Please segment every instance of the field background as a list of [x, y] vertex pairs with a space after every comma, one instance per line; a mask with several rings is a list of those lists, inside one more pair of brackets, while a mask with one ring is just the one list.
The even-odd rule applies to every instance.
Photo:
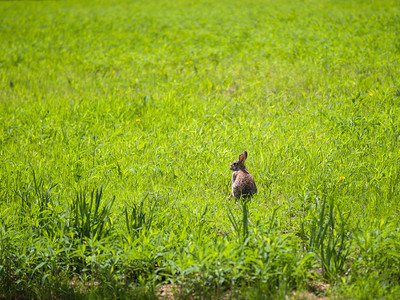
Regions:
[[[0, 297], [81, 298], [153, 298], [165, 296], [245, 298], [286, 297], [400, 298], [400, 207], [399, 201], [400, 157], [400, 1], [256, 1], [155, 1], [0, 1]], [[259, 192], [250, 202], [237, 205], [228, 199], [231, 173], [228, 166], [245, 149], [249, 154], [246, 165], [255, 178]]]

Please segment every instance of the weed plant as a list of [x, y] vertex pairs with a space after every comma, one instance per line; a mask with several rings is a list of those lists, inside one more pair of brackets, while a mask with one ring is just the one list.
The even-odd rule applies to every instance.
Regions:
[[[400, 152], [400, 39], [399, 35], [400, 3], [394, 0], [382, 1], [269, 1], [248, 0], [240, 1], [101, 1], [0, 1], [0, 298], [156, 298], [170, 292], [177, 297], [224, 298], [281, 298], [311, 293], [328, 297], [396, 299], [400, 297], [400, 211], [399, 207]], [[247, 166], [255, 178], [259, 191], [249, 202], [235, 204], [230, 198], [230, 163], [244, 150], [249, 151]]]

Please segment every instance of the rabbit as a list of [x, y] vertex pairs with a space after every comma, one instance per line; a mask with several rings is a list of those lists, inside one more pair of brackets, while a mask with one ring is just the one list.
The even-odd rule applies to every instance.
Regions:
[[251, 197], [257, 192], [257, 188], [253, 177], [247, 169], [244, 163], [247, 158], [247, 151], [244, 151], [239, 157], [239, 159], [231, 163], [230, 168], [233, 172], [232, 177], [232, 188], [230, 197], [232, 196], [239, 199], [240, 197], [247, 198]]

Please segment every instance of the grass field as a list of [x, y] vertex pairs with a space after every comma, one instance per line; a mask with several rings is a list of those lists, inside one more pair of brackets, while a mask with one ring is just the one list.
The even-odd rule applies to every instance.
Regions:
[[[300, 297], [373, 298], [399, 299], [400, 292], [400, 1], [316, 1], [228, 0], [216, 1], [0, 1], [0, 297], [41, 298], [154, 298], [173, 295], [184, 298], [206, 298], [242, 299]], [[247, 203], [240, 202], [243, 211], [229, 198], [231, 172], [228, 167], [244, 150], [248, 151], [247, 167], [255, 178], [259, 193]]]

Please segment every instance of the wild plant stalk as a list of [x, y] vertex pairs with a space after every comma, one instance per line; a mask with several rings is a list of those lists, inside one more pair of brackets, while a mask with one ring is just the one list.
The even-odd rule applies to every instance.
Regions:
[[100, 240], [104, 236], [106, 235], [109, 230], [110, 220], [110, 212], [115, 200], [115, 196], [106, 202], [105, 202], [101, 208], [102, 201], [101, 200], [103, 192], [103, 187], [92, 191], [90, 194], [90, 200], [87, 200], [86, 192], [77, 193], [76, 200], [71, 204], [69, 209], [71, 216], [71, 221], [72, 225], [75, 230], [77, 237], [82, 242], [84, 238], [92, 238]]
[[[332, 202], [329, 206], [329, 211], [326, 213], [326, 207], [327, 201], [324, 199], [320, 208], [317, 203], [315, 207], [318, 211], [320, 215], [313, 216], [311, 225], [309, 229], [309, 233], [308, 244], [304, 245], [308, 251], [317, 253], [321, 261], [321, 266], [325, 276], [334, 278], [343, 273], [345, 264], [348, 258], [350, 245], [346, 228], [347, 222], [349, 217], [345, 220], [342, 213], [339, 209], [334, 209], [334, 205]], [[303, 237], [308, 235], [305, 234], [306, 230], [305, 226], [307, 226], [302, 222], [301, 227]], [[336, 222], [336, 211], [339, 211], [340, 222]]]
[[124, 213], [125, 217], [126, 227], [129, 234], [137, 236], [140, 230], [144, 228], [148, 230], [151, 226], [154, 216], [153, 217], [154, 211], [159, 201], [156, 201], [150, 209], [146, 219], [146, 212], [144, 212], [144, 206], [148, 197], [148, 193], [142, 201], [141, 201], [139, 205], [133, 204], [130, 213], [129, 208], [126, 203], [125, 206]]

